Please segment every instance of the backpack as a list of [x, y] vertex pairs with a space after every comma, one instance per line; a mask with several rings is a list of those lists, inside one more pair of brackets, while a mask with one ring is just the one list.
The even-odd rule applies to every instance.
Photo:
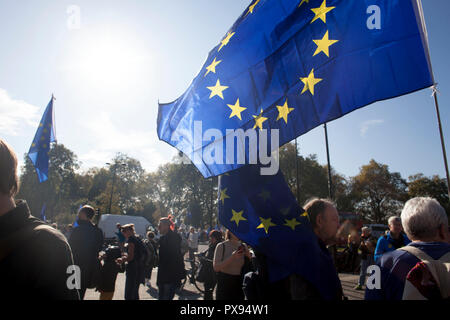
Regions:
[[406, 278], [402, 300], [423, 300], [446, 299], [450, 299], [450, 252], [446, 253], [438, 260], [433, 259], [420, 249], [412, 246], [406, 246], [399, 249], [400, 250], [406, 251], [420, 259], [421, 261], [414, 266], [409, 272]]
[[144, 242], [140, 237], [136, 236], [137, 250], [138, 253], [139, 251], [139, 257], [137, 261], [141, 266], [145, 266], [147, 261], [150, 254], [148, 249]]

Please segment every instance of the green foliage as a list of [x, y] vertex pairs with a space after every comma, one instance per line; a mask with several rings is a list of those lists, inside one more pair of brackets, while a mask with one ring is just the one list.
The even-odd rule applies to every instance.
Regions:
[[430, 177], [426, 177], [421, 173], [409, 177], [408, 188], [408, 194], [410, 198], [415, 197], [430, 197], [434, 198], [446, 209], [447, 215], [450, 215], [450, 207], [448, 191], [446, 179], [442, 179], [437, 175]]
[[[151, 173], [145, 172], [138, 160], [119, 153], [112, 159], [111, 164], [102, 168], [92, 168], [85, 172], [79, 172], [79, 163], [75, 154], [61, 144], [51, 146], [50, 155], [49, 180], [39, 185], [34, 167], [26, 155], [21, 177], [21, 188], [17, 198], [26, 199], [33, 214], [38, 217], [44, 204], [46, 204], [46, 219], [62, 224], [74, 223], [79, 206], [88, 204], [100, 210], [101, 214], [110, 213], [143, 216], [156, 227], [160, 218], [172, 214], [179, 220], [200, 227], [217, 224], [218, 177], [204, 179], [192, 163], [182, 161], [181, 154]], [[369, 222], [385, 223], [387, 216], [398, 214], [407, 199], [418, 196], [429, 196], [435, 198], [450, 212], [446, 181], [436, 176], [428, 178], [420, 174], [409, 177], [408, 184], [398, 173], [390, 172], [388, 166], [371, 160], [369, 164], [362, 167], [358, 175], [348, 178], [331, 169], [333, 192], [333, 198], [339, 211], [362, 213]], [[294, 195], [297, 196], [297, 164], [299, 169], [299, 202], [301, 206], [312, 197], [328, 198], [328, 167], [319, 164], [315, 155], [304, 157], [295, 153], [295, 145], [287, 144], [280, 149], [280, 167]], [[191, 212], [191, 220], [187, 221], [187, 212]]]
[[407, 184], [400, 174], [395, 172], [391, 173], [387, 165], [378, 163], [372, 159], [369, 164], [362, 167], [359, 174], [352, 178], [352, 186], [353, 192], [357, 200], [355, 207], [370, 221], [377, 223], [386, 223], [389, 216], [398, 215], [404, 203], [408, 197], [406, 190]]

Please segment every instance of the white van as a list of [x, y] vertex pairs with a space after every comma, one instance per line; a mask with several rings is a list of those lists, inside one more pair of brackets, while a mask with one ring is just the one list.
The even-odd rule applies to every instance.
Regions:
[[154, 228], [146, 218], [138, 216], [117, 215], [109, 214], [102, 214], [98, 226], [103, 232], [105, 239], [115, 238], [118, 231], [116, 226], [119, 222], [122, 226], [131, 223], [135, 225], [135, 232], [141, 236], [141, 237], [146, 238], [146, 233], [148, 229], [154, 230]]

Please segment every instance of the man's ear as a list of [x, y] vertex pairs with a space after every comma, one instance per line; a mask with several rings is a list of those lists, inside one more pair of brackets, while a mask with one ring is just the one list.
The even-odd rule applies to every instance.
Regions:
[[323, 223], [323, 213], [321, 213], [317, 215], [316, 218], [316, 226], [319, 230], [322, 227]]

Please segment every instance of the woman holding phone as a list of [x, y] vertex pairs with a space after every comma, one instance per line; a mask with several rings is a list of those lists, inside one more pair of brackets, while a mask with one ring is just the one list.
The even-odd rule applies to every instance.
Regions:
[[251, 254], [246, 245], [242, 243], [237, 237], [228, 230], [227, 229], [226, 236], [227, 240], [218, 244], [215, 250], [213, 262], [214, 271], [217, 272], [217, 279], [216, 300], [244, 300], [245, 298], [242, 286], [242, 277], [241, 272], [244, 265], [245, 259], [244, 257], [251, 259]]

